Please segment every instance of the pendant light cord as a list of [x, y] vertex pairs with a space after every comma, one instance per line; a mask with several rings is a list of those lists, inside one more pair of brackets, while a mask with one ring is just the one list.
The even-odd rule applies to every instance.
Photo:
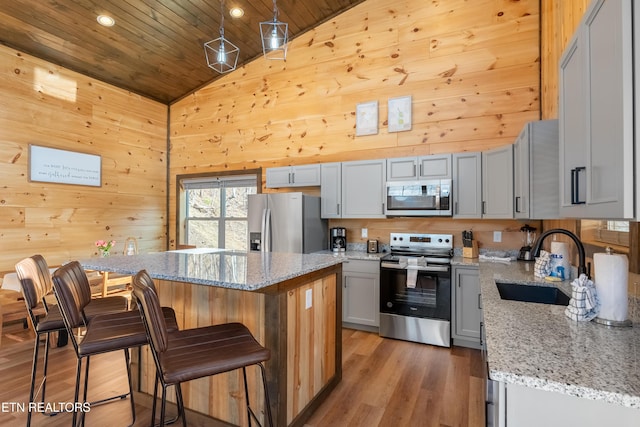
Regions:
[[[224, 37], [224, 0], [221, 0], [220, 3], [221, 18], [220, 29], [220, 34], [223, 39]], [[275, 2], [275, 0], [274, 0], [274, 4]]]

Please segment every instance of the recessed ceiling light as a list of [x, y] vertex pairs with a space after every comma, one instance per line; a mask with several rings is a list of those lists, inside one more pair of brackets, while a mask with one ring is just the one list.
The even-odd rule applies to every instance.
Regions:
[[238, 7], [234, 7], [230, 9], [230, 13], [231, 17], [235, 18], [239, 18], [243, 16], [244, 15], [244, 11], [242, 8]]
[[107, 15], [99, 15], [97, 18], [97, 22], [101, 25], [106, 27], [110, 27], [114, 25], [115, 24], [115, 20], [111, 17]]

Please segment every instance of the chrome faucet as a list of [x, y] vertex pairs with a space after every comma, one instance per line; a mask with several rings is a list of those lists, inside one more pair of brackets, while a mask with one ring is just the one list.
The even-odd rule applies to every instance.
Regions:
[[540, 249], [545, 238], [552, 234], [563, 234], [571, 238], [575, 244], [578, 250], [579, 261], [578, 270], [578, 277], [581, 274], [585, 274], [590, 279], [590, 267], [588, 270], [585, 261], [585, 250], [583, 244], [575, 234], [568, 230], [562, 229], [551, 229], [541, 234], [534, 244], [531, 251], [533, 259], [534, 258], [539, 256]]

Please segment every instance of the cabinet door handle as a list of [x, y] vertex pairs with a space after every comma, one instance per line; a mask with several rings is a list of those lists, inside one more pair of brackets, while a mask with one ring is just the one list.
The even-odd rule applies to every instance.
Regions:
[[579, 183], [580, 179], [579, 179], [581, 171], [586, 171], [586, 167], [577, 167], [571, 170], [571, 204], [575, 205], [576, 204], [585, 204], [586, 201], [580, 199], [580, 187]]
[[414, 162], [413, 167], [413, 175], [416, 176], [416, 166]]
[[483, 201], [482, 204], [482, 208], [481, 210], [483, 215], [486, 214], [486, 201]]
[[454, 213], [456, 214], [460, 213], [458, 211], [458, 202], [456, 201], [454, 205], [455, 205]]
[[481, 294], [478, 294], [478, 309], [482, 310], [480, 309], [482, 309], [481, 302]]
[[520, 213], [520, 196], [516, 196], [515, 199], [515, 211], [518, 213]]
[[337, 207], [337, 214], [340, 215], [340, 205], [338, 202]]

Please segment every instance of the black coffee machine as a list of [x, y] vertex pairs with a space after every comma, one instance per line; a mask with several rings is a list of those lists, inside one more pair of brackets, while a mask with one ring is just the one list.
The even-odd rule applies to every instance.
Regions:
[[329, 245], [330, 249], [334, 252], [342, 252], [346, 251], [346, 228], [340, 227], [330, 228], [330, 240]]
[[531, 251], [536, 237], [536, 233], [535, 235], [536, 228], [526, 224], [519, 229], [523, 234], [523, 245], [520, 249], [518, 257], [518, 260], [525, 261], [535, 261], [534, 256]]

